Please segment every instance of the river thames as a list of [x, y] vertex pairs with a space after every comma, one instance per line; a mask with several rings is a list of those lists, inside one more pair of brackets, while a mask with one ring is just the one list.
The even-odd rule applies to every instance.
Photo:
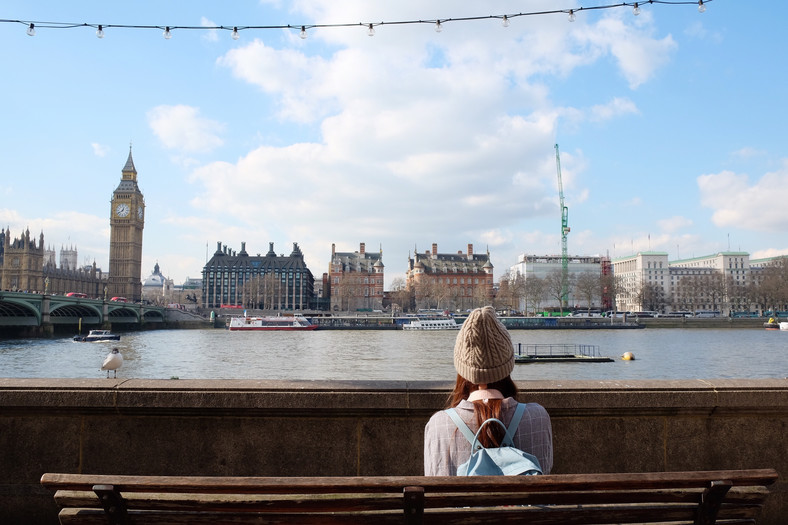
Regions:
[[[69, 337], [50, 339], [23, 339], [0, 341], [0, 378], [101, 378], [107, 375], [99, 369], [110, 348], [117, 346], [125, 358], [117, 378], [169, 379], [400, 380], [452, 380], [455, 376], [452, 359], [456, 331], [422, 332], [358, 330], [320, 330], [308, 332], [231, 332], [222, 329], [162, 330], [122, 333], [119, 343], [75, 343]], [[788, 331], [769, 331], [761, 329], [683, 329], [593, 330], [510, 330], [514, 344], [570, 344], [599, 345], [600, 355], [614, 357], [613, 363], [551, 363], [517, 364], [512, 375], [515, 380], [548, 379], [625, 380], [652, 379], [785, 378], [788, 374]], [[625, 352], [633, 352], [636, 360], [624, 361], [619, 358]]]

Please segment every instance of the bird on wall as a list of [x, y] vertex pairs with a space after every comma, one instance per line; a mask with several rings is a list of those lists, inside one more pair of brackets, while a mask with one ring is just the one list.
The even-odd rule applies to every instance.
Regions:
[[109, 374], [110, 370], [114, 371], [114, 377], [117, 378], [117, 369], [121, 367], [123, 363], [123, 357], [120, 353], [118, 348], [113, 348], [111, 352], [107, 355], [104, 361], [100, 370], [107, 370], [107, 378], [109, 378]]

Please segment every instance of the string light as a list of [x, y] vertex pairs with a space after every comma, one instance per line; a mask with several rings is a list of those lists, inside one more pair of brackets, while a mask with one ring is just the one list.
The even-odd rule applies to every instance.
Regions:
[[97, 29], [96, 34], [97, 38], [101, 39], [105, 36], [102, 25], [100, 24]]
[[[441, 32], [444, 24], [452, 22], [465, 22], [492, 19], [499, 19], [504, 27], [508, 27], [512, 18], [561, 14], [568, 15], [569, 22], [575, 22], [577, 13], [584, 11], [595, 11], [627, 7], [631, 7], [635, 15], [639, 14], [643, 1], [604, 4], [572, 9], [557, 9], [549, 10], [452, 18], [384, 21], [374, 23], [366, 22], [316, 24], [304, 25], [298, 24], [276, 25], [242, 26], [242, 30], [267, 30], [300, 29], [299, 36], [303, 39], [307, 38], [306, 28], [339, 28], [357, 26], [366, 27], [370, 36], [374, 35], [374, 25], [400, 25], [433, 24], [436, 32]], [[37, 26], [52, 29], [69, 29], [83, 27], [97, 28], [96, 35], [100, 38], [106, 28], [133, 29], [162, 29], [159, 25], [100, 24], [0, 19], [0, 23], [17, 23], [26, 25], [28, 35], [35, 36]], [[179, 29], [200, 30], [232, 30], [231, 36], [235, 40], [239, 38], [238, 26], [186, 26], [174, 25], [165, 27], [163, 35], [165, 39], [171, 39], [173, 30]], [[678, 5], [696, 5], [700, 13], [705, 12], [707, 6], [712, 0], [647, 0], [647, 4]]]

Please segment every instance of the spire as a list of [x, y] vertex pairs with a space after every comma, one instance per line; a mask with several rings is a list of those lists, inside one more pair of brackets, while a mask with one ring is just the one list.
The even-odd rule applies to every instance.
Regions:
[[137, 173], [137, 172], [135, 168], [132, 156], [132, 147], [130, 143], [129, 153], [128, 158], [122, 172], [131, 172], [135, 174]]

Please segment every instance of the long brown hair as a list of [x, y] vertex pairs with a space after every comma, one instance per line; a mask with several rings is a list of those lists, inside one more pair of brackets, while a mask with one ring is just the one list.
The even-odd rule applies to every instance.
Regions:
[[[473, 402], [477, 430], [484, 421], [490, 418], [501, 419], [501, 411], [502, 399], [491, 399], [486, 403], [480, 400]], [[472, 392], [478, 389], [478, 385], [472, 383], [458, 374], [454, 388], [447, 401], [447, 408], [455, 407], [463, 400], [467, 399]], [[495, 423], [486, 425], [479, 437], [479, 442], [485, 447], [499, 447], [505, 434], [504, 428]], [[487, 384], [487, 388], [500, 391], [504, 398], [511, 397], [517, 399], [518, 389], [509, 375], [507, 377], [494, 383]]]

